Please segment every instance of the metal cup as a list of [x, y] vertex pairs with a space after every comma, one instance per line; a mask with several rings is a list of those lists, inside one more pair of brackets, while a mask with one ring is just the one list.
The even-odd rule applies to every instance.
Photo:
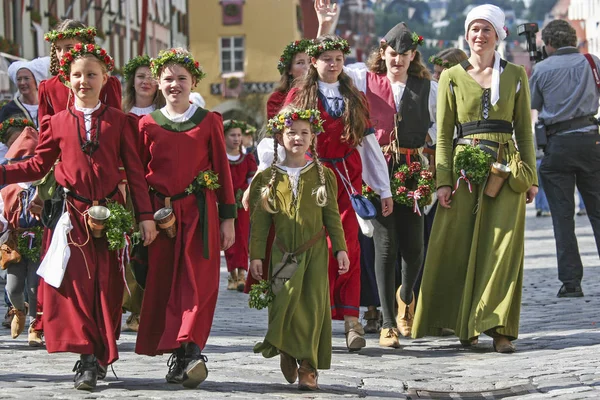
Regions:
[[510, 168], [507, 166], [497, 162], [492, 164], [489, 176], [483, 193], [489, 197], [495, 198], [499, 193], [504, 183], [510, 175]]
[[176, 224], [176, 219], [172, 208], [164, 207], [155, 212], [154, 219], [160, 229], [164, 230], [167, 237], [172, 238], [176, 237], [177, 229]]
[[89, 208], [88, 213], [88, 226], [90, 227], [91, 233], [94, 238], [99, 238], [103, 237], [104, 231], [105, 221], [109, 218], [110, 214], [110, 210], [103, 206], [94, 206]]

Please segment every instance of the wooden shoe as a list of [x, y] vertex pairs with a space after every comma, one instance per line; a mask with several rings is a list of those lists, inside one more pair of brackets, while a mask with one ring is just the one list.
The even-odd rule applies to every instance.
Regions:
[[292, 357], [284, 352], [280, 352], [280, 368], [286, 380], [290, 383], [295, 383], [298, 378], [298, 364], [296, 360]]
[[227, 290], [237, 290], [237, 272], [238, 271], [234, 270], [229, 273], [228, 280]]
[[401, 285], [396, 292], [396, 298], [398, 305], [398, 312], [396, 320], [398, 329], [401, 335], [405, 337], [410, 337], [412, 332], [412, 327], [414, 318], [415, 310], [415, 297], [413, 292], [412, 302], [408, 305], [402, 301], [400, 294], [401, 292]]
[[346, 342], [348, 350], [352, 352], [354, 351], [358, 351], [366, 346], [366, 342], [364, 336], [365, 335], [364, 330], [361, 324], [357, 321], [345, 321], [345, 326]]
[[28, 334], [28, 345], [31, 347], [41, 347], [44, 345], [42, 337], [42, 332], [34, 330], [34, 326], [33, 324], [29, 327]]
[[17, 338], [23, 331], [25, 327], [25, 323], [26, 317], [25, 312], [12, 307], [11, 310], [12, 319], [11, 324], [11, 335], [13, 339]]
[[236, 287], [237, 291], [242, 292], [244, 292], [246, 280], [246, 272], [244, 269], [238, 268], [237, 271], [237, 278]]
[[399, 331], [395, 328], [382, 328], [379, 341], [379, 345], [385, 347], [398, 348], [400, 347], [399, 338]]
[[363, 326], [365, 333], [378, 333], [381, 328], [380, 318], [381, 320], [381, 312], [378, 310], [370, 310], [364, 313], [363, 318], [367, 323]]
[[504, 336], [498, 336], [493, 339], [493, 347], [496, 352], [501, 353], [507, 354], [510, 353], [514, 353], [516, 350], [516, 348], [508, 338]]
[[298, 370], [299, 380], [298, 389], [304, 391], [313, 391], [319, 389], [318, 384], [318, 373], [308, 362], [304, 360]]

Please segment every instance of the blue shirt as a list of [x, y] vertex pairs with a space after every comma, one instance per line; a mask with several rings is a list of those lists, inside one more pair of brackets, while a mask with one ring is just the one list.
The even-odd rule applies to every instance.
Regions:
[[[579, 117], [594, 115], [598, 112], [600, 97], [600, 91], [596, 86], [591, 67], [587, 59], [574, 47], [564, 47], [559, 49], [551, 56], [537, 64], [530, 79], [531, 103], [531, 108], [540, 111], [539, 118], [547, 125], [570, 120]], [[566, 132], [578, 131], [579, 132], [597, 130], [598, 126], [590, 125], [591, 126]], [[600, 69], [600, 61], [597, 56], [592, 56], [599, 71]]]

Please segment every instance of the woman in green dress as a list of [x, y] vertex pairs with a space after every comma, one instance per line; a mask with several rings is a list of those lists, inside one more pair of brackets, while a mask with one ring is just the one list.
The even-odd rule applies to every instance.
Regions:
[[[261, 280], [269, 229], [273, 223], [275, 238], [270, 257], [269, 278], [279, 280], [277, 263], [287, 261], [289, 253], [293, 253], [297, 268], [277, 293], [269, 307], [268, 330], [264, 341], [255, 345], [254, 352], [263, 354], [266, 359], [280, 354], [280, 367], [287, 381], [293, 384], [299, 377], [299, 390], [317, 390], [317, 369], [330, 369], [332, 341], [331, 314], [328, 277], [328, 261], [329, 255], [325, 231], [329, 237], [339, 265], [339, 274], [348, 272], [349, 262], [337, 201], [337, 183], [333, 172], [321, 164], [315, 149], [316, 134], [322, 132], [322, 123], [318, 110], [303, 110], [287, 107], [268, 122], [267, 131], [274, 136], [274, 159], [271, 167], [255, 176], [250, 187], [251, 209], [250, 272], [255, 279]], [[278, 165], [277, 148], [280, 144], [285, 148], [286, 159]], [[314, 161], [306, 160], [305, 153], [310, 150]]]
[[[468, 60], [443, 72], [439, 82], [437, 113], [438, 128], [437, 159], [437, 193], [440, 204], [433, 227], [413, 329], [413, 338], [438, 334], [443, 327], [453, 329], [464, 346], [475, 345], [481, 332], [493, 337], [495, 350], [499, 352], [514, 352], [515, 348], [511, 341], [518, 337], [524, 258], [525, 205], [533, 200], [537, 192], [537, 181], [531, 124], [529, 84], [524, 68], [504, 61], [495, 49], [498, 42], [506, 37], [504, 12], [498, 7], [486, 4], [472, 9], [465, 22], [466, 38], [472, 54]], [[485, 184], [477, 185], [457, 173], [455, 166], [457, 155], [470, 146], [478, 147], [498, 161], [509, 166], [512, 171], [495, 198], [483, 193]]]

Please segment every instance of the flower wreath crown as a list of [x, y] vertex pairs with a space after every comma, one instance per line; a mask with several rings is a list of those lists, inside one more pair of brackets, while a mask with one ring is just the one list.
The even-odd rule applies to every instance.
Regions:
[[108, 71], [112, 71], [114, 68], [114, 59], [102, 48], [95, 44], [85, 44], [77, 43], [70, 51], [65, 53], [59, 63], [59, 76], [66, 85], [70, 80], [70, 71], [71, 65], [75, 59], [88, 54], [92, 55], [105, 64]]
[[5, 143], [6, 138], [6, 134], [9, 128], [14, 127], [19, 127], [24, 128], [28, 126], [32, 127], [36, 129], [35, 125], [31, 120], [23, 118], [10, 118], [0, 123], [0, 142]]
[[312, 41], [308, 39], [303, 39], [301, 40], [297, 40], [287, 45], [282, 54], [278, 62], [277, 68], [278, 68], [280, 74], [283, 74], [286, 66], [290, 65], [292, 61], [294, 56], [298, 53], [306, 51], [307, 47], [311, 45]]
[[323, 42], [318, 44], [313, 41], [312, 40], [312, 44], [307, 47], [306, 52], [310, 57], [318, 58], [323, 52], [327, 51], [336, 50], [340, 50], [344, 55], [348, 55], [350, 52], [350, 48], [347, 41], [343, 39], [337, 39], [335, 40], [327, 40]]
[[176, 49], [171, 49], [169, 50], [164, 50], [159, 53], [157, 57], [151, 60], [150, 68], [154, 77], [158, 79], [161, 71], [165, 65], [172, 63], [181, 65], [189, 71], [192, 76], [196, 79], [196, 83], [205, 77], [205, 73], [200, 66], [199, 62], [196, 61], [189, 52]]
[[60, 31], [54, 30], [49, 32], [44, 35], [44, 39], [49, 42], [54, 43], [59, 40], [70, 38], [78, 38], [84, 41], [93, 42], [95, 36], [97, 35], [97, 31], [95, 27], [89, 27], [85, 28], [73, 28]]
[[248, 136], [252, 136], [256, 133], [257, 129], [257, 128], [251, 125], [247, 124], [246, 125], [246, 130], [242, 132], [242, 134]]
[[126, 80], [128, 81], [132, 79], [135, 73], [138, 68], [143, 66], [150, 67], [151, 61], [150, 57], [147, 55], [140, 55], [142, 56], [137, 56], [132, 59], [124, 66], [123, 71]]
[[432, 64], [437, 65], [443, 68], [447, 69], [452, 67], [457, 64], [455, 63], [451, 63], [448, 61], [434, 55], [433, 55], [429, 57], [428, 61]]
[[267, 136], [274, 136], [275, 134], [282, 133], [286, 127], [290, 127], [295, 120], [304, 120], [310, 123], [312, 132], [316, 134], [320, 133], [324, 130], [322, 126], [323, 122], [320, 116], [320, 111], [313, 109], [308, 109], [304, 110], [300, 109], [295, 109], [280, 113], [268, 121], [266, 129]]
[[419, 35], [414, 32], [412, 34], [413, 45], [417, 46], [419, 45], [423, 45], [424, 41], [424, 37]]
[[245, 132], [248, 127], [248, 125], [243, 121], [234, 120], [230, 119], [232, 120], [226, 120], [223, 122], [224, 132], [226, 132], [231, 129], [236, 128], [240, 128], [243, 134]]

